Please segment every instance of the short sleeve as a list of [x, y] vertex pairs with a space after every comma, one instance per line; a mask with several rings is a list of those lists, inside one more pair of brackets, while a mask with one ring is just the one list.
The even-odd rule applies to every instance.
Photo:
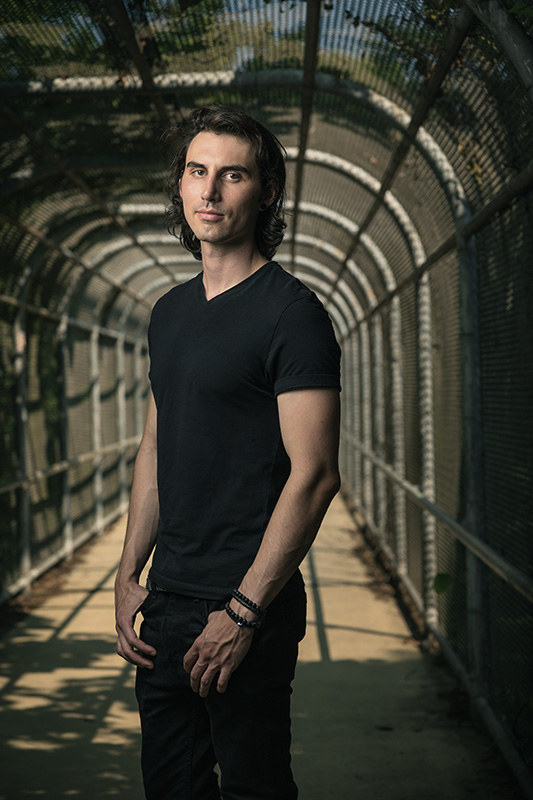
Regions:
[[266, 372], [274, 387], [275, 396], [285, 391], [300, 388], [327, 387], [340, 389], [340, 349], [335, 337], [330, 318], [323, 306], [315, 295], [311, 294], [291, 303], [280, 316], [273, 335], [266, 364]]

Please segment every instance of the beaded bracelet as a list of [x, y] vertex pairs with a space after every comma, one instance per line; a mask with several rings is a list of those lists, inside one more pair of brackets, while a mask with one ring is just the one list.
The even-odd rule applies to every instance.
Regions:
[[225, 606], [225, 610], [230, 618], [240, 627], [254, 628], [255, 629], [261, 627], [261, 621], [259, 620], [252, 621], [246, 619], [235, 612], [230, 606], [228, 601]]
[[266, 614], [266, 610], [251, 600], [235, 588], [232, 593], [232, 596], [239, 602], [249, 610], [256, 614], [261, 621]]

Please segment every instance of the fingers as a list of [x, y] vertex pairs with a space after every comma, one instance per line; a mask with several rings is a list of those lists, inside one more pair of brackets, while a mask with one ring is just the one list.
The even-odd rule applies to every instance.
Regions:
[[116, 629], [118, 636], [116, 648], [117, 654], [133, 665], [153, 670], [154, 665], [152, 660], [156, 655], [156, 650], [151, 646], [141, 640], [137, 635], [134, 628], [134, 623], [138, 612], [149, 593], [146, 589], [135, 583], [124, 585], [116, 585]]
[[202, 697], [206, 697], [208, 694], [212, 684], [220, 668], [219, 665], [212, 664], [203, 664], [198, 661], [191, 671], [190, 677], [191, 688]]
[[218, 692], [223, 694], [226, 690], [231, 676], [231, 670], [222, 669], [219, 675], [216, 686]]
[[131, 635], [127, 637], [123, 631], [119, 631], [116, 648], [117, 654], [133, 665], [150, 669], [154, 667], [153, 659], [157, 654], [155, 649], [138, 638], [132, 629]]
[[183, 661], [183, 665], [185, 670], [189, 675], [199, 658], [199, 655], [198, 638], [184, 656]]
[[207, 696], [213, 680], [220, 667], [212, 661], [209, 661], [209, 657], [206, 653], [202, 659], [200, 637], [193, 644], [184, 656], [183, 663], [184, 669], [190, 676], [190, 684], [192, 689], [203, 697]]

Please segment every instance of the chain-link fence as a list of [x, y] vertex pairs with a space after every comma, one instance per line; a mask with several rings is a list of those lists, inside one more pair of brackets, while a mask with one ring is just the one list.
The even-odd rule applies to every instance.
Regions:
[[195, 106], [212, 101], [240, 105], [269, 126], [287, 146], [289, 227], [277, 258], [318, 293], [332, 316], [343, 351], [343, 429], [341, 455], [344, 492], [419, 608], [530, 797], [533, 707], [529, 686], [533, 665], [533, 551], [531, 542], [532, 360], [533, 10], [528, 2], [477, 0], [453, 3], [428, 0], [350, 0], [346, 3], [290, 0], [203, 0], [172, 5], [159, 0], [75, 0], [14, 3], [1, 0], [0, 81], [1, 111], [0, 419], [3, 451], [0, 467], [0, 544], [3, 597], [8, 597], [124, 511], [148, 392], [146, 330], [152, 303], [172, 285], [196, 274], [198, 266], [165, 231], [162, 190], [164, 171], [158, 140], [163, 128]]

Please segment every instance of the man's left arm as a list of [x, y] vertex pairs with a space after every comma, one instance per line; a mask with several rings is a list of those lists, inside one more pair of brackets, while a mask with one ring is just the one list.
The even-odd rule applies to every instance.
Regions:
[[[238, 588], [241, 593], [264, 609], [274, 599], [301, 563], [313, 542], [328, 506], [339, 489], [338, 456], [339, 430], [339, 394], [336, 389], [326, 388], [288, 390], [278, 396], [278, 409], [282, 439], [291, 464], [290, 474], [271, 517], [257, 555]], [[202, 696], [206, 696], [215, 677], [217, 690], [224, 693], [232, 674], [248, 652], [253, 634], [253, 629], [237, 625], [224, 610], [211, 613], [207, 626], [184, 657], [184, 667], [190, 674], [192, 688]], [[230, 607], [245, 619], [253, 620], [257, 617], [233, 598]]]

